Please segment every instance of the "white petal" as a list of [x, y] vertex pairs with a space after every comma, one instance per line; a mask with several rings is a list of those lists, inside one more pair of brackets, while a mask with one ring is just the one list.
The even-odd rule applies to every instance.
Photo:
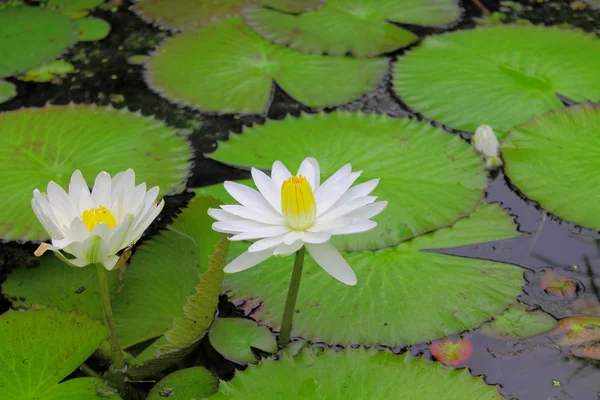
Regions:
[[138, 221], [134, 220], [132, 223], [132, 227], [130, 228], [126, 237], [125, 241], [128, 245], [137, 242], [148, 227], [157, 217], [163, 209], [165, 203], [163, 199], [155, 208], [150, 210], [143, 218]]
[[88, 238], [91, 235], [87, 227], [79, 217], [75, 217], [71, 222], [69, 226], [68, 235], [69, 238], [75, 241], [81, 242]]
[[51, 240], [52, 244], [56, 249], [60, 250], [68, 246], [72, 243], [73, 243], [73, 240], [66, 238], [65, 239], [57, 240], [53, 239]]
[[236, 234], [228, 239], [234, 241], [245, 240], [250, 240], [259, 239], [281, 235], [285, 234], [290, 231], [290, 228], [286, 226], [269, 226], [269, 227], [257, 229], [252, 231]]
[[[62, 239], [66, 236], [63, 231], [57, 224], [54, 220], [52, 215], [48, 215], [46, 211], [39, 203], [46, 204], [48, 199], [44, 199], [42, 195], [36, 188], [34, 192], [34, 197], [31, 202], [33, 211], [36, 216], [46, 231], [52, 238], [57, 239]], [[48, 203], [48, 212], [52, 212]]]
[[329, 210], [348, 190], [360, 175], [361, 175], [362, 171], [356, 171], [344, 177], [338, 181], [329, 185], [326, 189], [321, 191], [325, 184], [319, 188], [320, 198], [316, 199], [317, 203], [317, 217], [323, 214]]
[[267, 201], [264, 196], [257, 191], [247, 186], [231, 181], [224, 182], [224, 187], [231, 196], [242, 205], [255, 212], [271, 217], [280, 217], [281, 215], [276, 211], [271, 206]]
[[326, 242], [330, 240], [331, 238], [331, 233], [329, 232], [305, 232], [305, 234], [303, 238], [303, 241], [307, 243], [318, 244]]
[[301, 175], [305, 177], [309, 183], [314, 193], [318, 189], [320, 182], [320, 169], [318, 163], [316, 159], [312, 157], [307, 157], [302, 163], [298, 171], [297, 176]]
[[303, 240], [299, 240], [289, 245], [283, 244], [279, 246], [276, 247], [273, 252], [273, 255], [278, 256], [288, 256], [292, 254], [297, 252], [304, 244]]
[[342, 203], [333, 207], [327, 212], [319, 217], [318, 216], [318, 220], [324, 222], [332, 221], [338, 218], [343, 217], [352, 212], [374, 202], [378, 198], [374, 196], [366, 196], [343, 203]]
[[95, 208], [94, 204], [92, 200], [90, 191], [86, 188], [85, 188], [81, 190], [79, 197], [79, 203], [77, 206], [78, 210], [78, 214], [80, 217], [83, 213], [83, 212], [90, 209]]
[[91, 263], [85, 259], [80, 258], [70, 259], [66, 258], [64, 254], [55, 247], [50, 245], [46, 243], [42, 243], [34, 253], [37, 256], [41, 256], [45, 251], [49, 250], [53, 251], [58, 258], [64, 263], [72, 267], [82, 267], [86, 266]]
[[[91, 233], [91, 235], [96, 235], [101, 237], [103, 241], [104, 241], [108, 244], [112, 235], [112, 232], [110, 228], [104, 223], [98, 223], [100, 224], [96, 225]], [[107, 251], [108, 253], [108, 249], [107, 247]]]
[[102, 263], [105, 268], [109, 271], [111, 271], [115, 266], [119, 260], [119, 256], [113, 255], [111, 255]]
[[52, 181], [48, 183], [47, 192], [48, 199], [58, 223], [67, 226], [73, 218], [79, 214], [77, 209], [63, 188]]
[[286, 168], [284, 164], [279, 161], [275, 161], [273, 164], [271, 174], [271, 178], [274, 182], [278, 188], [281, 188], [282, 183], [284, 181], [292, 176], [288, 169]]
[[357, 282], [357, 277], [346, 261], [335, 247], [329, 242], [321, 244], [306, 244], [306, 248], [308, 252], [321, 267], [334, 278], [347, 285], [354, 286]]
[[283, 237], [283, 243], [287, 245], [291, 245], [292, 244], [298, 240], [302, 239], [304, 235], [304, 231], [291, 231], [284, 236]]
[[260, 252], [245, 252], [243, 253], [227, 265], [223, 270], [228, 273], [233, 273], [242, 271], [252, 267], [267, 259], [272, 256], [272, 251], [268, 249]]
[[208, 208], [207, 214], [218, 221], [227, 221], [238, 220], [241, 218], [239, 217], [221, 209], [210, 208], [209, 210]]
[[113, 202], [118, 197], [120, 193], [125, 192], [130, 192], [134, 190], [135, 184], [135, 173], [131, 168], [123, 172], [120, 172], [112, 178], [111, 189]]
[[113, 229], [112, 235], [109, 241], [109, 248], [108, 253], [112, 255], [116, 253], [130, 244], [125, 241], [127, 237], [133, 221], [133, 216], [130, 214], [124, 217], [122, 222]]
[[251, 173], [254, 181], [257, 187], [260, 192], [271, 206], [277, 213], [281, 214], [281, 189], [275, 184], [271, 178], [258, 169], [252, 168]]
[[79, 199], [82, 189], [89, 190], [88, 186], [80, 171], [76, 170], [72, 175], [70, 180], [69, 187], [69, 196], [76, 207], [79, 203]]
[[101, 205], [107, 207], [111, 207], [111, 178], [108, 173], [103, 171], [98, 174], [93, 187], [91, 196], [94, 203], [94, 207], [97, 207]]
[[315, 200], [319, 201], [321, 199], [322, 193], [327, 192], [332, 185], [336, 183], [341, 179], [350, 175], [352, 171], [351, 164], [346, 164], [337, 171], [324, 182], [315, 192]]
[[376, 227], [377, 223], [373, 221], [369, 220], [358, 220], [352, 224], [347, 226], [334, 229], [331, 232], [332, 235], [338, 235], [358, 233], [367, 231], [372, 229]]
[[371, 180], [360, 184], [350, 188], [342, 198], [340, 198], [339, 203], [343, 202], [353, 200], [357, 198], [369, 195], [377, 186], [379, 182], [379, 179], [373, 179]]
[[327, 221], [325, 222], [317, 220], [311, 227], [307, 229], [307, 232], [329, 232], [334, 229], [348, 225], [352, 223], [353, 219], [344, 217], [338, 218], [332, 221]]
[[254, 243], [248, 248], [248, 252], [256, 252], [261, 251], [272, 248], [281, 244], [282, 242], [282, 235], [276, 236], [262, 239]]
[[122, 211], [122, 215], [132, 214], [135, 216], [140, 213], [140, 210], [142, 210], [145, 204], [144, 201], [146, 193], [146, 186], [145, 182], [143, 182], [135, 187], [132, 191], [128, 192], [124, 192], [125, 196], [123, 200]]
[[224, 233], [235, 234], [245, 232], [252, 231], [263, 228], [271, 227], [272, 225], [265, 224], [251, 220], [240, 219], [232, 221], [220, 221], [212, 223], [212, 229], [218, 232]]
[[222, 205], [221, 208], [227, 212], [234, 215], [244, 219], [248, 219], [267, 224], [280, 225], [285, 224], [283, 217], [280, 215], [276, 215], [264, 214], [240, 205]]
[[381, 213], [386, 207], [388, 203], [387, 201], [382, 201], [366, 205], [353, 211], [345, 216], [346, 218], [361, 219], [369, 219]]

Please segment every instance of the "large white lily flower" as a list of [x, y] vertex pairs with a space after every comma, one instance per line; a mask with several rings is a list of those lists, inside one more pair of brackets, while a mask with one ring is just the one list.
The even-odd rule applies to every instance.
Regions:
[[252, 168], [252, 176], [258, 190], [230, 181], [224, 183], [225, 190], [242, 205], [224, 205], [219, 209], [209, 209], [208, 214], [217, 220], [212, 226], [215, 231], [232, 234], [230, 240], [257, 240], [242, 254], [225, 267], [225, 272], [238, 272], [256, 265], [273, 255], [285, 256], [296, 252], [304, 246], [313, 259], [327, 272], [336, 279], [348, 285], [355, 285], [357, 281], [356, 275], [339, 252], [330, 242], [331, 236], [365, 232], [377, 226], [376, 222], [369, 220], [386, 208], [387, 202], [375, 202], [376, 196], [369, 196], [378, 184], [379, 178], [351, 187], [362, 171], [353, 172], [350, 164], [345, 165], [321, 185], [319, 163], [313, 158], [307, 158], [302, 163], [297, 173], [294, 177], [279, 160], [272, 165], [271, 178], [259, 170]]
[[[80, 171], [76, 170], [72, 175], [67, 193], [62, 187], [51, 181], [47, 187], [47, 193], [42, 193], [36, 188], [33, 192], [32, 207], [35, 214], [52, 239], [52, 245], [42, 244], [35, 255], [41, 255], [47, 250], [52, 250], [68, 265], [82, 267], [92, 263], [102, 263], [107, 270], [112, 270], [119, 260], [118, 252], [134, 244], [161, 211], [164, 205], [164, 200], [156, 204], [159, 188], [154, 187], [147, 191], [145, 182], [135, 186], [135, 174], [131, 168], [117, 174], [112, 178], [107, 172], [98, 173], [91, 193]], [[67, 259], [61, 251], [71, 254], [76, 258]]]

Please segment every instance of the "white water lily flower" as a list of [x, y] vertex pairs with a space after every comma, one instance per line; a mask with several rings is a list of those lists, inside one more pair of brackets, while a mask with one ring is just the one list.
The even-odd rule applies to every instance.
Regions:
[[[80, 171], [76, 170], [72, 175], [67, 193], [62, 187], [51, 181], [47, 187], [47, 193], [42, 193], [36, 188], [33, 192], [32, 207], [35, 214], [52, 239], [52, 245], [44, 243], [36, 252], [38, 256], [49, 250], [54, 251], [61, 260], [71, 266], [82, 267], [92, 263], [102, 263], [107, 270], [112, 270], [119, 260], [118, 252], [131, 246], [139, 239], [150, 224], [160, 213], [164, 205], [164, 200], [156, 204], [159, 188], [154, 187], [147, 191], [145, 182], [135, 186], [135, 174], [131, 168], [117, 174], [112, 178], [107, 172], [98, 173], [91, 193]], [[62, 252], [71, 253], [75, 258], [67, 259]]]
[[351, 187], [362, 171], [353, 172], [350, 164], [345, 165], [320, 185], [320, 168], [315, 158], [307, 158], [302, 163], [297, 173], [294, 177], [279, 160], [272, 165], [271, 178], [259, 170], [252, 168], [252, 176], [258, 190], [230, 181], [224, 183], [225, 189], [242, 205], [224, 205], [219, 209], [209, 209], [208, 214], [217, 220], [212, 226], [215, 231], [232, 234], [231, 240], [257, 240], [242, 254], [225, 267], [225, 272], [238, 272], [254, 266], [273, 255], [286, 256], [294, 253], [304, 246], [313, 259], [327, 272], [336, 279], [348, 285], [355, 285], [357, 281], [356, 275], [339, 252], [330, 242], [331, 236], [364, 232], [374, 228], [377, 224], [369, 219], [383, 211], [388, 202], [375, 202], [376, 196], [369, 196], [378, 184], [379, 178]]
[[487, 169], [493, 169], [501, 167], [503, 163], [500, 157], [500, 147], [499, 142], [492, 128], [488, 125], [480, 125], [477, 129], [472, 138], [472, 143], [475, 149], [485, 160]]

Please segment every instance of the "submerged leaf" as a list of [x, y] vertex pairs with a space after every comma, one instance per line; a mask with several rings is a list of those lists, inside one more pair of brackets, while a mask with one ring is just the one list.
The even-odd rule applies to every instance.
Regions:
[[244, 371], [237, 371], [234, 379], [229, 382], [220, 381], [218, 393], [210, 398], [211, 400], [228, 399], [246, 399], [261, 400], [306, 398], [307, 399], [358, 399], [367, 398], [371, 400], [406, 399], [485, 400], [498, 400], [502, 399], [497, 386], [487, 386], [481, 377], [472, 377], [466, 369], [454, 370], [409, 354], [396, 355], [386, 351], [366, 350], [362, 348], [354, 349], [348, 348], [340, 352], [311, 348], [307, 348], [294, 358], [284, 355], [278, 360], [265, 359], [257, 366], [250, 366]]
[[276, 338], [270, 330], [266, 327], [258, 325], [256, 322], [249, 319], [239, 318], [217, 318], [210, 329], [209, 336], [210, 342], [213, 347], [226, 358], [233, 361], [242, 362], [252, 362], [256, 361], [256, 357], [250, 347], [256, 348], [271, 353], [276, 353], [278, 349]]
[[558, 344], [561, 346], [571, 346], [600, 341], [600, 318], [596, 317], [589, 317], [585, 316], [579, 317], [575, 316], [561, 319], [558, 327], [549, 333], [550, 337], [559, 337]]
[[452, 366], [456, 366], [464, 363], [470, 359], [473, 353], [473, 345], [468, 337], [461, 337], [457, 340], [453, 340], [448, 338], [441, 340], [432, 342], [431, 347], [431, 352], [435, 359], [446, 365]]
[[159, 94], [174, 102], [202, 110], [223, 113], [264, 113], [270, 104], [274, 81], [286, 92], [299, 102], [311, 107], [322, 107], [339, 105], [357, 98], [376, 88], [387, 71], [388, 59], [359, 60], [343, 57], [331, 57], [304, 54], [271, 43], [263, 39], [246, 26], [242, 19], [238, 17], [221, 20], [177, 35], [164, 41], [146, 65], [146, 76], [149, 86]]
[[540, 310], [529, 311], [527, 306], [521, 303], [515, 303], [501, 314], [495, 317], [491, 322], [484, 324], [481, 328], [481, 332], [488, 336], [504, 340], [516, 340], [529, 338], [553, 330], [557, 325], [557, 321], [550, 315]]
[[575, 281], [564, 276], [556, 273], [550, 270], [545, 270], [541, 279], [541, 286], [547, 293], [563, 298], [570, 298], [574, 297], [576, 291], [577, 285]]
[[59, 76], [65, 76], [74, 72], [76, 68], [71, 63], [61, 60], [56, 60], [28, 71], [24, 74], [17, 77], [20, 81], [42, 82], [49, 82]]

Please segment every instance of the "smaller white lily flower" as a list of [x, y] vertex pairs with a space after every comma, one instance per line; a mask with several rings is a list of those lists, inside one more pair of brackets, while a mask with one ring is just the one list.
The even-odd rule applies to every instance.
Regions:
[[375, 202], [377, 197], [369, 195], [378, 186], [379, 178], [351, 187], [362, 172], [353, 172], [350, 164], [345, 165], [320, 185], [320, 168], [315, 158], [307, 158], [302, 163], [297, 173], [294, 177], [279, 160], [272, 165], [271, 178], [258, 169], [252, 168], [252, 176], [258, 190], [230, 181], [224, 183], [225, 190], [242, 205], [224, 205], [219, 209], [209, 209], [208, 214], [217, 220], [212, 226], [215, 231], [231, 234], [230, 240], [258, 240], [251, 245], [248, 250], [235, 259], [225, 267], [225, 272], [238, 272], [254, 266], [272, 256], [286, 256], [295, 253], [304, 246], [313, 259], [327, 272], [336, 279], [348, 285], [355, 285], [357, 281], [356, 275], [339, 252], [330, 242], [331, 236], [366, 232], [378, 224], [370, 219], [383, 211], [388, 202]]
[[[164, 200], [156, 204], [159, 188], [154, 187], [147, 191], [145, 182], [135, 186], [135, 175], [131, 168], [112, 177], [106, 172], [98, 173], [91, 193], [80, 171], [77, 170], [72, 174], [67, 194], [64, 189], [51, 180], [47, 187], [47, 193], [42, 193], [37, 189], [33, 190], [32, 208], [37, 218], [51, 237], [52, 245], [43, 242], [35, 253], [38, 257], [47, 250], [51, 250], [64, 262], [71, 266], [82, 267], [93, 263], [102, 264], [108, 270], [114, 269], [120, 258], [116, 253], [128, 248], [138, 241], [151, 222], [156, 218], [163, 208]], [[69, 253], [76, 258], [69, 259], [61, 252]]]
[[472, 143], [475, 149], [486, 161], [486, 169], [495, 169], [501, 167], [503, 163], [500, 157], [500, 147], [499, 142], [492, 128], [488, 125], [482, 125], [477, 128], [475, 133], [472, 138]]

